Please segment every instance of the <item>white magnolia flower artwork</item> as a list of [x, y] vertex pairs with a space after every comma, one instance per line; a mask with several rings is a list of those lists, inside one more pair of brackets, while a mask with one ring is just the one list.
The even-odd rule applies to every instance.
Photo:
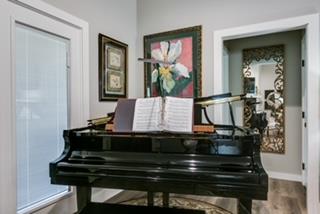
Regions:
[[179, 40], [174, 43], [172, 42], [164, 41], [160, 42], [160, 48], [152, 50], [151, 54], [152, 58], [156, 59], [165, 63], [159, 63], [159, 66], [152, 71], [152, 83], [157, 83], [159, 77], [160, 84], [168, 95], [176, 85], [178, 80], [182, 77], [185, 78], [190, 78], [188, 68], [184, 65], [178, 62], [180, 56], [182, 51], [182, 44], [180, 40]]

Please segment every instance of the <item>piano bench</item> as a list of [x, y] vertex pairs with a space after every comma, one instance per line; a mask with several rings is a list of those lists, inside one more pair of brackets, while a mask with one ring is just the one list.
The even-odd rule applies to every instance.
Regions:
[[149, 206], [141, 206], [125, 205], [117, 204], [97, 203], [90, 203], [78, 214], [130, 214], [134, 213], [141, 214], [151, 214], [149, 213], [156, 214], [205, 214], [205, 211], [199, 210], [182, 209], [176, 208], [168, 208]]

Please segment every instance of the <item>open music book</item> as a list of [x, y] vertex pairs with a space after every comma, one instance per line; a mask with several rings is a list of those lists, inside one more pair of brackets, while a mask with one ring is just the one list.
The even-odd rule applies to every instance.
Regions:
[[118, 99], [117, 106], [115, 111], [114, 124], [112, 131], [117, 132], [150, 132], [157, 131], [180, 132], [191, 133], [193, 126], [193, 98], [159, 97], [153, 98], [125, 99]]
[[153, 98], [147, 98], [137, 99], [135, 105], [133, 124], [132, 131], [137, 132], [159, 131], [182, 132], [192, 132], [193, 120], [193, 99], [189, 98], [163, 97], [157, 97]]

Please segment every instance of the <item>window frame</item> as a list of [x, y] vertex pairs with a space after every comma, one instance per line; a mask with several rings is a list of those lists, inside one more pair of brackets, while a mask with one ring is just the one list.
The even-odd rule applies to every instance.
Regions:
[[[70, 78], [72, 86], [69, 86], [70, 94], [71, 98], [70, 103], [70, 128], [86, 125], [86, 121], [89, 117], [89, 34], [88, 23], [48, 4], [39, 0], [7, 0], [0, 3], [2, 8], [1, 23], [5, 23], [2, 33], [3, 38], [0, 42], [3, 46], [3, 52], [7, 55], [3, 59], [2, 65], [3, 77], [1, 81], [4, 98], [0, 101], [2, 112], [4, 116], [0, 122], [1, 134], [0, 164], [1, 170], [4, 176], [0, 176], [0, 198], [2, 198], [0, 205], [0, 213], [26, 213], [36, 211], [74, 195], [74, 188], [70, 187], [67, 193], [64, 192], [44, 200], [40, 203], [35, 204], [17, 212], [17, 169], [15, 137], [15, 50], [15, 23], [22, 23], [27, 25], [32, 18], [37, 17], [39, 22], [43, 22], [44, 19], [56, 22], [73, 29], [74, 35], [70, 38], [71, 44], [71, 57], [70, 61], [71, 65]], [[40, 27], [41, 30], [46, 29]], [[51, 33], [56, 32], [52, 30]]]
[[69, 186], [68, 190], [65, 191], [49, 197], [33, 204], [28, 206], [28, 207], [18, 210], [17, 209], [17, 214], [33, 213], [42, 209], [49, 206], [59, 202], [60, 201], [68, 198], [72, 196], [75, 192], [75, 188], [71, 186]]
[[[25, 207], [19, 209], [17, 205], [17, 213], [28, 213], [33, 212], [37, 210], [42, 207], [45, 207], [49, 205], [57, 202], [61, 199], [66, 198], [66, 196], [72, 195], [72, 189], [69, 185], [67, 189], [67, 190], [58, 193], [51, 196], [45, 197], [40, 200], [30, 204]], [[65, 90], [66, 88], [67, 108], [67, 128], [69, 128], [71, 119], [70, 118], [70, 68], [71, 70], [68, 60], [70, 57], [70, 43], [69, 39], [65, 39], [69, 42], [67, 44], [66, 42], [67, 50], [66, 57], [67, 69], [66, 82], [67, 84]], [[19, 27], [21, 28], [28, 29], [28, 30], [36, 32], [43, 36], [45, 35], [63, 39], [61, 36], [55, 35], [53, 33], [45, 31], [42, 29], [38, 29], [32, 26], [29, 26], [23, 23], [16, 21], [15, 20], [14, 27], [14, 32], [16, 35], [16, 32]], [[16, 82], [13, 83], [16, 91], [17, 84], [16, 86]], [[14, 70], [15, 74], [13, 75], [16, 75], [16, 69]], [[16, 99], [14, 103], [17, 103]], [[17, 141], [16, 143], [16, 149], [17, 147]], [[16, 128], [14, 128], [15, 132]], [[62, 137], [62, 133], [61, 131], [61, 135]], [[16, 151], [17, 153], [17, 148]]]

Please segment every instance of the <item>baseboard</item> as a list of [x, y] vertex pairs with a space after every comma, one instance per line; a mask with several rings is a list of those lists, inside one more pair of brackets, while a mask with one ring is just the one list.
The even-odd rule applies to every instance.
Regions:
[[107, 189], [97, 188], [93, 188], [92, 193], [92, 201], [95, 202], [104, 202], [109, 199], [123, 191], [124, 190], [114, 189]]
[[268, 173], [267, 171], [268, 176], [271, 178], [284, 180], [295, 181], [302, 182], [302, 175], [297, 174], [285, 173], [269, 171]]

